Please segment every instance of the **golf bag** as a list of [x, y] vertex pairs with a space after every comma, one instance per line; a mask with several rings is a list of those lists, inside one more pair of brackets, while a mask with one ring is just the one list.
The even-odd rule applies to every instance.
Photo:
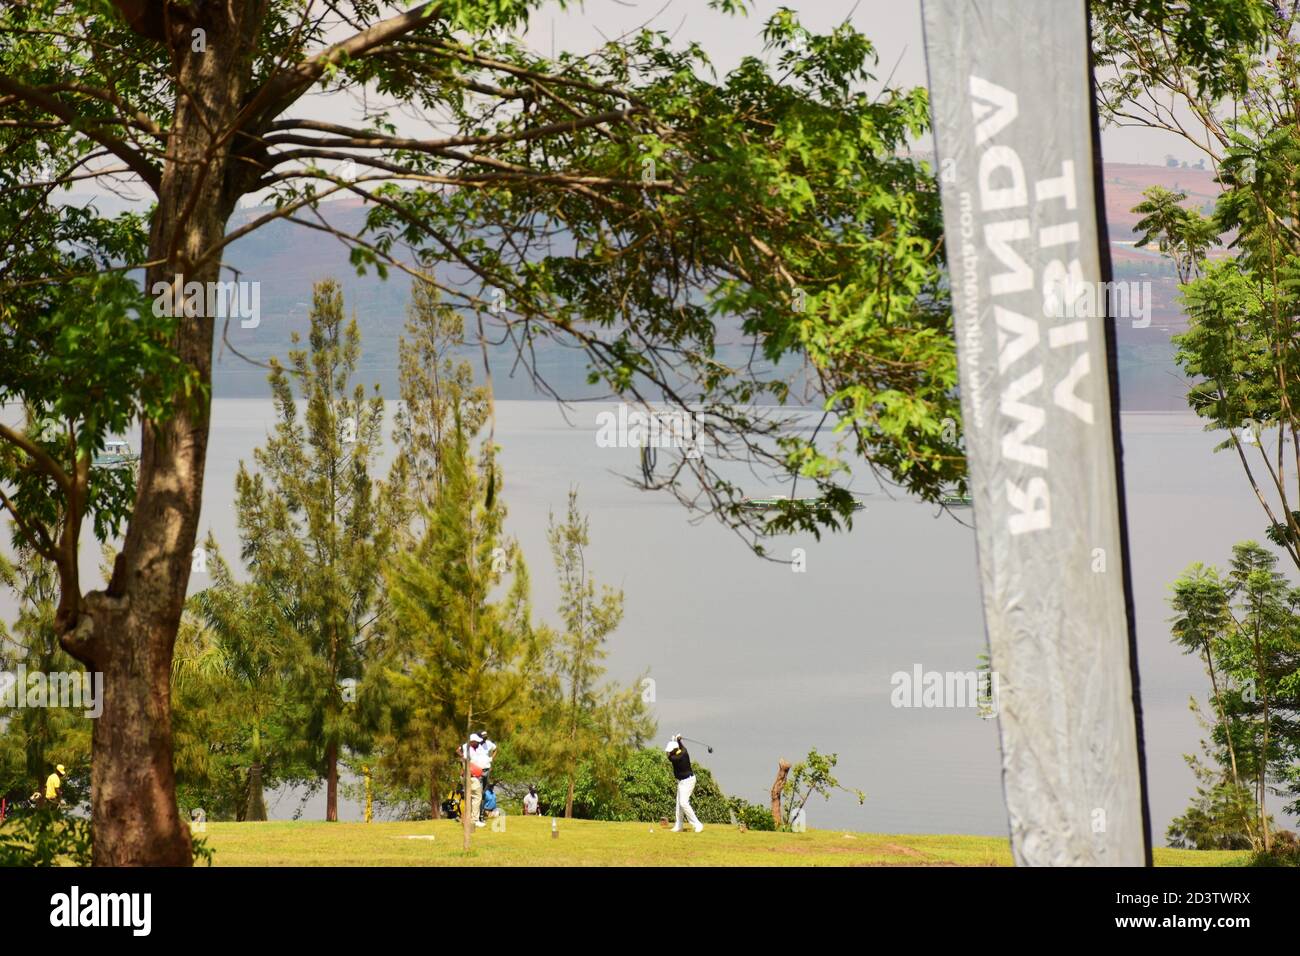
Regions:
[[440, 809], [444, 818], [454, 820], [460, 820], [465, 803], [463, 786], [457, 786], [440, 805]]

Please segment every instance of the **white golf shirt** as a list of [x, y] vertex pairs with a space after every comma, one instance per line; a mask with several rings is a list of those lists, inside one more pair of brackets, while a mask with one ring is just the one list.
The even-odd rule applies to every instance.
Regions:
[[470, 760], [471, 764], [478, 767], [485, 772], [491, 769], [491, 757], [486, 747], [479, 745], [470, 750]]

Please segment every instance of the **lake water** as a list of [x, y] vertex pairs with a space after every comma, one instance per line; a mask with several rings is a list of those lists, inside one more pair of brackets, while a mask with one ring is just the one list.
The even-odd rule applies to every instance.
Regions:
[[[598, 580], [625, 590], [625, 621], [609, 642], [609, 676], [629, 682], [647, 669], [653, 678], [660, 737], [679, 732], [712, 743], [714, 755], [692, 750], [729, 792], [764, 804], [780, 757], [796, 760], [811, 748], [839, 754], [839, 780], [868, 794], [865, 806], [845, 794], [809, 806], [809, 826], [892, 832], [1005, 834], [996, 725], [968, 709], [903, 709], [890, 706], [891, 675], [921, 665], [924, 670], [973, 671], [984, 646], [972, 531], [930, 506], [875, 494], [848, 533], [781, 539], [770, 550], [787, 558], [794, 547], [806, 548], [806, 572], [756, 558], [734, 534], [710, 519], [697, 524], [671, 496], [632, 488], [624, 476], [638, 469], [637, 450], [599, 448], [595, 442], [596, 414], [612, 405], [579, 405], [565, 412], [550, 402], [500, 402], [495, 435], [502, 451], [508, 532], [520, 539], [532, 573], [535, 615], [554, 621], [557, 593], [545, 536], [548, 512], [563, 512], [569, 486], [577, 486], [592, 529], [587, 564]], [[1132, 413], [1122, 417], [1153, 825], [1158, 844], [1171, 817], [1183, 811], [1195, 782], [1181, 755], [1195, 750], [1202, 733], [1186, 702], [1206, 690], [1202, 667], [1170, 643], [1166, 586], [1194, 559], [1223, 564], [1234, 541], [1262, 535], [1261, 515], [1233, 459], [1211, 451], [1216, 441], [1190, 413]], [[232, 502], [236, 464], [264, 440], [273, 420], [269, 401], [218, 399], [214, 409], [203, 518], [229, 556], [238, 553]], [[300, 794], [274, 795], [272, 817], [289, 817], [299, 808]], [[305, 817], [323, 817], [323, 795], [316, 794], [304, 806]], [[359, 819], [360, 807], [349, 803], [339, 809], [344, 819]]]

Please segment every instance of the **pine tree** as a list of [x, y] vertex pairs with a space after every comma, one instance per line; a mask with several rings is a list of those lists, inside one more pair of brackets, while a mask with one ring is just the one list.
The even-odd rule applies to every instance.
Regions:
[[441, 302], [437, 288], [428, 282], [413, 282], [404, 335], [400, 338], [398, 351], [400, 401], [395, 421], [394, 438], [398, 451], [390, 484], [406, 506], [402, 528], [414, 528], [413, 540], [420, 538], [421, 510], [433, 507], [441, 455], [457, 416], [467, 435], [476, 436], [488, 420], [490, 395], [486, 388], [475, 385], [471, 364], [457, 354], [465, 347], [463, 318], [456, 310]]
[[[474, 385], [471, 365], [457, 354], [465, 347], [462, 316], [441, 302], [435, 285], [417, 280], [413, 285], [404, 334], [398, 343], [400, 401], [395, 418], [394, 436], [397, 452], [388, 484], [394, 532], [404, 548], [417, 548], [427, 529], [427, 517], [436, 506], [443, 454], [458, 420], [466, 435], [477, 435], [486, 421], [489, 409], [487, 389]], [[444, 708], [426, 694], [425, 682], [412, 675], [431, 651], [426, 635], [401, 628], [394, 632], [389, 666], [393, 691], [385, 732], [377, 742], [377, 759], [372, 762], [376, 786], [384, 802], [403, 804], [410, 813], [419, 793], [426, 796], [430, 817], [438, 818], [445, 777], [460, 732]]]
[[[439, 465], [431, 507], [423, 512], [425, 530], [417, 544], [394, 559], [387, 574], [396, 627], [410, 642], [410, 656], [403, 671], [408, 695], [424, 702], [427, 725], [449, 727], [465, 738], [485, 720], [501, 720], [526, 686], [536, 643], [529, 621], [528, 578], [517, 543], [503, 536], [505, 509], [498, 491], [500, 483], [492, 446], [483, 447], [477, 463], [472, 462], [468, 429], [459, 415], [455, 414], [437, 450]], [[468, 851], [474, 821], [464, 813], [464, 848]], [[500, 601], [493, 598], [509, 574], [511, 581]], [[468, 762], [462, 771], [465, 794], [470, 793]], [[442, 747], [441, 737], [431, 743]]]
[[[377, 391], [367, 399], [363, 386], [351, 384], [360, 353], [360, 336], [355, 318], [345, 324], [341, 286], [329, 279], [315, 286], [307, 350], [290, 350], [288, 369], [275, 360], [270, 378], [278, 422], [265, 447], [253, 452], [259, 472], [251, 474], [241, 462], [236, 484], [242, 555], [254, 580], [283, 611], [279, 635], [295, 665], [286, 674], [304, 714], [303, 738], [314, 749], [316, 770], [326, 780], [328, 821], [337, 820], [339, 765], [344, 748], [367, 749], [373, 725], [378, 684], [366, 687], [367, 667], [380, 655], [385, 619], [380, 568], [391, 545], [391, 523], [384, 509], [388, 498], [370, 474], [382, 440], [383, 402]], [[293, 382], [306, 402], [300, 416]]]

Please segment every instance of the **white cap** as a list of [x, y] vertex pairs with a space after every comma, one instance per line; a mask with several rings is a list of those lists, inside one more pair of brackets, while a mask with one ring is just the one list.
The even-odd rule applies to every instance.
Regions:
[[469, 736], [469, 741], [473, 743], [478, 743], [482, 742], [482, 738], [476, 733]]
[[669, 739], [669, 740], [665, 746], [665, 752], [670, 752], [678, 748], [678, 744], [677, 739], [674, 737]]

